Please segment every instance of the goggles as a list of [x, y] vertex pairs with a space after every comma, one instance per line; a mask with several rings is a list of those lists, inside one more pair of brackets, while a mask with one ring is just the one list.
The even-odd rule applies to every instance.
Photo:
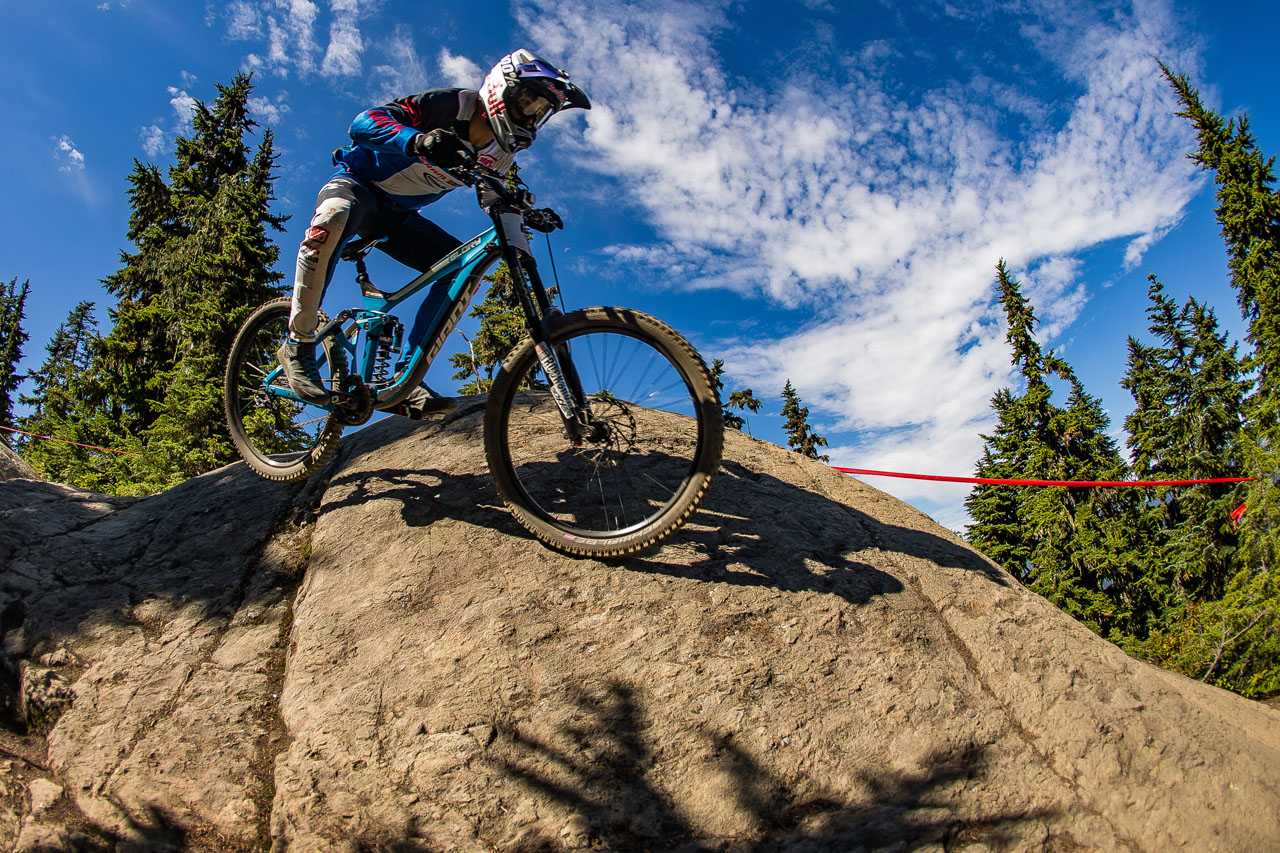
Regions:
[[560, 86], [554, 81], [546, 79], [534, 80], [522, 80], [518, 87], [515, 102], [516, 109], [514, 119], [525, 128], [534, 129], [539, 127], [565, 103], [566, 97]]

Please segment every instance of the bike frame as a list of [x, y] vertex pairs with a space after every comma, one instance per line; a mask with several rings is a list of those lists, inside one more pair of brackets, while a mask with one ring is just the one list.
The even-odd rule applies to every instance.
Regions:
[[[316, 332], [318, 345], [329, 339], [343, 350], [351, 367], [348, 382], [356, 378], [374, 393], [373, 408], [390, 408], [402, 402], [421, 382], [449, 335], [455, 330], [480, 287], [486, 272], [498, 259], [506, 259], [526, 320], [527, 330], [534, 341], [551, 390], [567, 426], [576, 433], [590, 426], [590, 410], [565, 347], [548, 348], [544, 320], [553, 310], [522, 231], [522, 207], [496, 174], [476, 170], [468, 175], [476, 182], [478, 194], [486, 187], [500, 199], [489, 207], [492, 226], [455, 249], [430, 268], [394, 293], [386, 293], [375, 288], [364, 273], [363, 258], [378, 241], [366, 241], [355, 254], [363, 300], [362, 308], [346, 308]], [[392, 311], [426, 288], [431, 288], [416, 315], [407, 340], [395, 341], [397, 378], [389, 383], [374, 372], [380, 365], [377, 340], [387, 333]], [[278, 365], [263, 381], [266, 393], [302, 402], [279, 378], [282, 370]], [[316, 407], [335, 412], [351, 402], [348, 393], [334, 393], [331, 400]]]

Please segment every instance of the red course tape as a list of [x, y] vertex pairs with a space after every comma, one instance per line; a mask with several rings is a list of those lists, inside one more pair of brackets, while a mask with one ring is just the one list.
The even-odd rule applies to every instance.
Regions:
[[0, 430], [4, 430], [10, 432], [29, 436], [35, 438], [61, 443], [123, 455], [140, 456], [140, 454], [80, 443], [37, 434], [4, 426], [0, 426]]
[[1152, 487], [1223, 483], [1247, 482], [1253, 479], [1243, 477], [1164, 481], [1080, 481], [1003, 479], [914, 474], [832, 466], [834, 470], [852, 474], [947, 482], [994, 485], [1079, 487]]

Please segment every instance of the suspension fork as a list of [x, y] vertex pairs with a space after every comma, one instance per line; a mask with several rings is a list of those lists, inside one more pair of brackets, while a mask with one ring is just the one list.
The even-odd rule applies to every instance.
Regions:
[[495, 212], [494, 217], [503, 257], [511, 274], [515, 292], [525, 315], [537, 358], [548, 381], [550, 392], [562, 416], [567, 434], [576, 441], [597, 433], [595, 422], [579, 376], [566, 343], [553, 347], [548, 342], [547, 320], [560, 313], [553, 308], [533, 259], [512, 245], [499, 218], [502, 214]]

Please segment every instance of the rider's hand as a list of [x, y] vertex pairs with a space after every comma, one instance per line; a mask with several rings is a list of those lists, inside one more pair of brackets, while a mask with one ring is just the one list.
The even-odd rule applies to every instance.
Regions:
[[554, 230], [563, 228], [563, 223], [560, 217], [550, 208], [541, 208], [524, 212], [524, 222], [530, 228], [539, 232], [548, 233]]
[[409, 152], [425, 158], [432, 163], [444, 169], [469, 168], [475, 165], [474, 149], [454, 133], [443, 129], [436, 129], [428, 133], [415, 135], [408, 145]]

